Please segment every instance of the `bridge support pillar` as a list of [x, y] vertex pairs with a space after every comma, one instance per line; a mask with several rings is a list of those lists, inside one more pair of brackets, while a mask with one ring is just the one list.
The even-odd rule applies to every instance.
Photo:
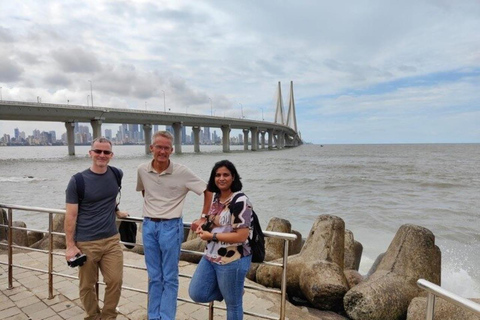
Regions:
[[256, 127], [251, 127], [251, 150], [253, 151], [257, 151], [258, 149], [258, 128]]
[[274, 133], [273, 135], [273, 129], [269, 129], [267, 130], [268, 134], [268, 148], [269, 150], [273, 149], [273, 137]]
[[222, 140], [223, 148], [223, 152], [230, 152], [230, 132], [231, 130], [230, 125], [223, 125], [225, 126], [221, 126], [222, 134]]
[[67, 131], [67, 137], [68, 151], [68, 155], [75, 155], [75, 145], [74, 132], [75, 122], [65, 122], [65, 126]]
[[102, 120], [98, 119], [94, 119], [90, 121], [93, 131], [93, 139], [98, 138], [102, 136], [101, 130]]
[[277, 145], [278, 149], [283, 149], [285, 146], [285, 141], [284, 132], [280, 131], [278, 134]]
[[265, 141], [266, 130], [265, 132], [264, 130], [260, 132], [261, 136], [261, 148], [264, 149], [265, 149], [266, 145], [265, 147], [266, 142], [265, 144], [266, 140]]
[[143, 127], [144, 132], [145, 148], [145, 152], [147, 155], [151, 153], [150, 146], [152, 143], [152, 125], [150, 124], [144, 124]]
[[200, 151], [200, 127], [196, 126], [193, 126], [192, 129], [194, 136], [194, 151], [195, 153], [199, 153]]
[[243, 129], [244, 146], [244, 149], [245, 151], [248, 150], [248, 138], [249, 130], [247, 129]]
[[172, 124], [172, 126], [174, 130], [174, 149], [176, 154], [181, 154], [182, 152], [182, 148], [181, 144], [182, 138], [182, 124], [181, 122], [177, 122]]

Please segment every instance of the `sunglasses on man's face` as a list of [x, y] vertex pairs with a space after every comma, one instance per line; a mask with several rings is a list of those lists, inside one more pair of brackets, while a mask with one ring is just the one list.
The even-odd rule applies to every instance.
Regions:
[[114, 152], [106, 150], [95, 149], [90, 150], [93, 151], [95, 153], [100, 155], [102, 153], [106, 155], [110, 155]]

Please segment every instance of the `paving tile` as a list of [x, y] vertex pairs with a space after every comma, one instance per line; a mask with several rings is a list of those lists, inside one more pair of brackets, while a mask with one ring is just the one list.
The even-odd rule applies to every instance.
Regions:
[[22, 314], [22, 311], [17, 307], [16, 306], [3, 310], [2, 311], [2, 317], [8, 318], [9, 317], [16, 316], [14, 315]]
[[39, 312], [43, 310], [48, 308], [49, 307], [42, 302], [40, 301], [34, 304], [21, 308], [22, 312], [23, 312], [29, 315], [33, 315], [34, 313]]
[[0, 310], [2, 313], [4, 309], [5, 310], [15, 306], [15, 303], [12, 301], [8, 299], [9, 300], [2, 301], [0, 304]]
[[18, 314], [11, 317], [5, 318], [1, 318], [4, 320], [30, 320], [32, 319], [28, 316], [22, 313], [23, 314]]
[[29, 291], [21, 291], [17, 293], [13, 295], [12, 294], [9, 298], [14, 302], [16, 302], [18, 301], [32, 296], [32, 293]]
[[27, 314], [33, 319], [38, 320], [42, 320], [53, 316], [56, 315], [55, 311], [49, 308], [46, 308], [46, 309], [39, 311], [35, 311], [35, 312], [31, 314]]
[[81, 316], [77, 319], [83, 319], [83, 315], [84, 313], [83, 309], [77, 306], [73, 306], [75, 307], [69, 308], [67, 309], [58, 313], [62, 318], [67, 319], [73, 319], [76, 317]]
[[63, 318], [58, 315], [54, 315], [54, 316], [44, 319], [46, 320], [63, 320]]
[[34, 296], [30, 296], [15, 302], [16, 306], [20, 308], [22, 308], [36, 303], [40, 302], [40, 299], [38, 297]]

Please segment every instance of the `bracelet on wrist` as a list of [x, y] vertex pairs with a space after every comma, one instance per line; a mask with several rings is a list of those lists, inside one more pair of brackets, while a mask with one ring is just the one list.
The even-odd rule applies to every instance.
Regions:
[[212, 240], [214, 242], [218, 242], [219, 241], [217, 237], [217, 233], [213, 233]]

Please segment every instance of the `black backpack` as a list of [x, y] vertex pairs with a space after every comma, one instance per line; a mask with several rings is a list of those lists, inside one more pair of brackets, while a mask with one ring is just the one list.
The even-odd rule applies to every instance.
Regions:
[[[251, 224], [252, 232], [251, 231], [252, 236], [248, 238], [249, 244], [251, 248], [252, 258], [252, 262], [260, 263], [264, 261], [265, 257], [265, 237], [264, 235], [256, 213], [252, 210], [252, 220]], [[234, 204], [239, 197], [244, 195], [243, 193], [239, 193], [233, 198], [231, 203]]]
[[[79, 172], [74, 175], [76, 183], [76, 186], [78, 198], [78, 205], [80, 205], [85, 195], [85, 182], [83, 176], [81, 172]], [[112, 166], [108, 166], [112, 171], [115, 175], [117, 181], [118, 187], [118, 191], [120, 194], [121, 190], [121, 180], [122, 178], [119, 169], [116, 168]], [[118, 203], [117, 206], [118, 208]]]

